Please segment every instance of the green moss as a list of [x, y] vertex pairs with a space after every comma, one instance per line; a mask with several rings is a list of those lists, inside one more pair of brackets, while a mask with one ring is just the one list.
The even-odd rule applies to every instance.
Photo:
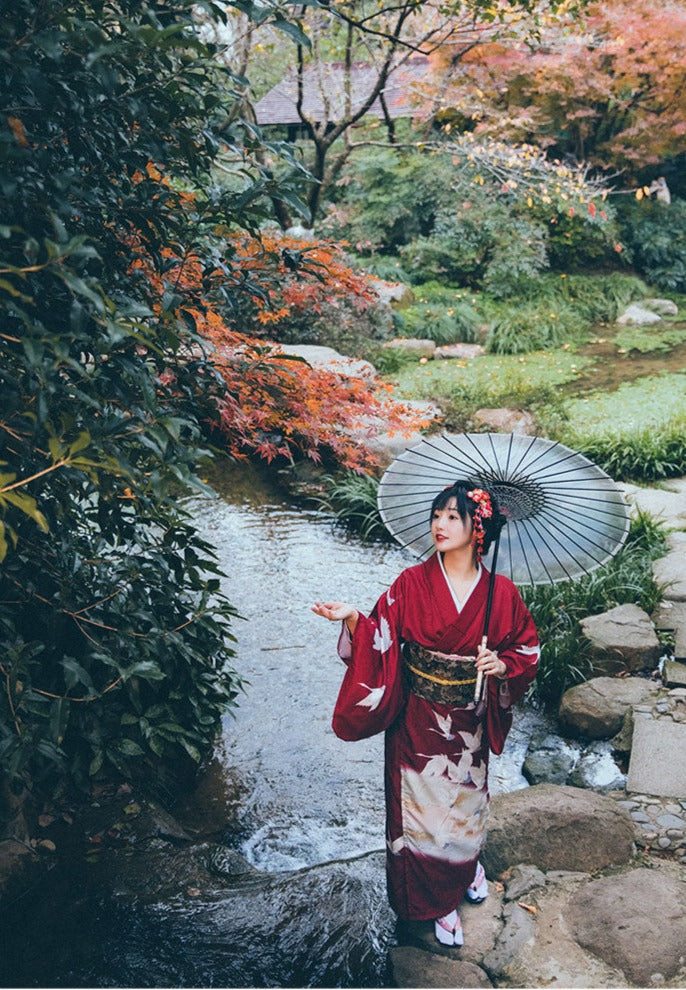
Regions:
[[686, 324], [676, 326], [663, 323], [648, 327], [623, 327], [615, 337], [615, 345], [622, 351], [629, 351], [634, 350], [645, 353], [661, 350], [668, 350], [672, 347], [686, 341]]
[[579, 435], [605, 434], [626, 435], [645, 428], [664, 427], [678, 419], [686, 417], [686, 372], [644, 377], [631, 382], [625, 382], [611, 393], [594, 393], [566, 401], [566, 410], [568, 418], [566, 432]]
[[450, 359], [406, 366], [394, 377], [399, 397], [430, 399], [450, 398], [460, 393], [480, 393], [480, 406], [492, 405], [506, 395], [515, 396], [519, 393], [529, 394], [539, 388], [558, 386], [573, 380], [592, 359], [578, 356], [567, 347], [554, 350], [532, 352], [522, 355], [484, 355], [468, 361]]

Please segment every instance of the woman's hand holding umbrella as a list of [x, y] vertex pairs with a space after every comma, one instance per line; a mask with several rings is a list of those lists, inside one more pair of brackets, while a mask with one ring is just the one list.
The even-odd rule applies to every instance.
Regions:
[[504, 662], [500, 660], [496, 652], [489, 649], [482, 644], [479, 647], [475, 663], [476, 670], [483, 675], [495, 676], [497, 678], [504, 678], [507, 672], [507, 668]]

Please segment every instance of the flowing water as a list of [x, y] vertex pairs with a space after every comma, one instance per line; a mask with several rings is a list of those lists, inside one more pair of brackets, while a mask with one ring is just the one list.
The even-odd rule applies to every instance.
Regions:
[[[222, 567], [227, 571], [224, 588], [245, 619], [236, 623], [236, 668], [250, 683], [235, 717], [227, 717], [218, 756], [224, 766], [235, 770], [247, 786], [241, 809], [243, 835], [239, 850], [257, 867], [274, 871], [306, 866], [382, 848], [384, 832], [382, 736], [353, 743], [340, 742], [329, 724], [344, 666], [335, 653], [339, 627], [310, 612], [314, 600], [344, 600], [366, 612], [403, 568], [417, 562], [406, 550], [387, 544], [366, 545], [335, 526], [327, 515], [288, 506], [254, 473], [249, 487], [235, 485], [235, 468], [213, 482], [224, 496], [193, 500], [194, 512], [203, 533], [216, 545]], [[522, 711], [503, 755], [492, 760], [491, 789], [494, 793], [527, 785], [520, 770], [533, 726], [541, 720], [536, 713]]]
[[[292, 506], [257, 471], [245, 466], [223, 466], [212, 479], [217, 495], [191, 498], [187, 503], [203, 535], [216, 545], [226, 593], [244, 618], [235, 622], [235, 668], [246, 682], [240, 705], [226, 720], [216, 753], [189, 804], [178, 809], [185, 824], [220, 842], [172, 845], [161, 840], [116, 844], [100, 856], [89, 856], [80, 845], [62, 854], [57, 868], [15, 910], [15, 917], [0, 920], [0, 986], [386, 986], [387, 949], [393, 923], [384, 895], [382, 850], [384, 837], [383, 738], [344, 744], [334, 735], [329, 722], [344, 668], [336, 653], [337, 627], [309, 611], [313, 600], [333, 598], [350, 601], [367, 611], [400, 570], [415, 561], [403, 549], [385, 544], [366, 545], [335, 526], [331, 517]], [[520, 770], [531, 733], [543, 722], [539, 714], [520, 708], [504, 755], [491, 762], [492, 792], [527, 786]], [[229, 867], [234, 849], [264, 873], [236, 876]], [[245, 884], [253, 884], [253, 894], [245, 898]]]

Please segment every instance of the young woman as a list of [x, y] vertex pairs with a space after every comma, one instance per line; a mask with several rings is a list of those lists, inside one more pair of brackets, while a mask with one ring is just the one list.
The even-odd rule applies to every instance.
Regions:
[[[354, 741], [385, 730], [387, 877], [390, 904], [401, 920], [435, 920], [435, 937], [444, 945], [463, 945], [461, 924], [457, 909], [464, 896], [476, 903], [487, 897], [488, 887], [478, 856], [484, 839], [489, 797], [487, 781], [489, 749], [500, 754], [512, 720], [511, 706], [522, 696], [535, 675], [540, 650], [533, 621], [513, 583], [496, 575], [487, 645], [482, 644], [489, 575], [480, 561], [504, 520], [490, 491], [460, 480], [435, 497], [431, 510], [431, 531], [436, 552], [426, 562], [404, 570], [366, 618], [351, 604], [335, 601], [314, 603], [313, 612], [331, 621], [343, 621], [338, 651], [348, 666], [334, 711], [333, 730], [343, 739]], [[477, 706], [473, 699], [478, 672], [485, 676], [483, 699]]]

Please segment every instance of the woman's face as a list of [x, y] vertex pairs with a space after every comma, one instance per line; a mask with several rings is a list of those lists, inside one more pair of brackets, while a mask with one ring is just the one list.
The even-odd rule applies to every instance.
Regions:
[[454, 550], [461, 550], [471, 545], [471, 541], [473, 524], [470, 516], [463, 522], [458, 512], [456, 499], [452, 498], [444, 508], [435, 510], [432, 517], [431, 532], [434, 544], [437, 550], [445, 553]]

